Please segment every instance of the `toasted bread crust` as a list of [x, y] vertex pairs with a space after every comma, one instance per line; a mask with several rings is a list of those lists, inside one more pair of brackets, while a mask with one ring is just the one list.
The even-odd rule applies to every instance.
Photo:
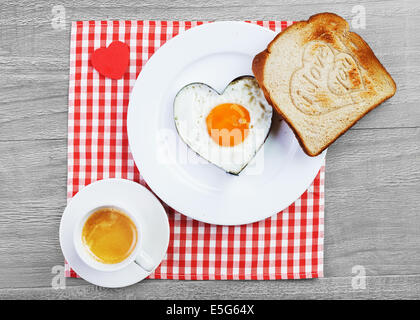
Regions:
[[[273, 102], [268, 91], [263, 84], [264, 80], [264, 72], [263, 72], [266, 60], [269, 55], [268, 48], [255, 56], [253, 61], [252, 70], [256, 79], [260, 86], [267, 101], [287, 124], [291, 128], [299, 143], [303, 150], [309, 155], [311, 155], [310, 150], [306, 146], [303, 139], [302, 139], [297, 131], [288, 118], [282, 113], [280, 108]], [[273, 41], [281, 34], [279, 33]]]
[[[365, 110], [362, 114], [349, 124], [330, 141], [326, 144], [317, 152], [312, 152], [305, 142], [305, 140], [301, 135], [291, 119], [288, 118], [270, 95], [269, 91], [264, 83], [264, 78], [266, 63], [271, 52], [271, 48], [279, 38], [289, 33], [301, 28], [314, 20], [319, 18], [334, 19], [345, 23], [348, 30], [348, 24], [343, 18], [333, 13], [322, 13], [311, 16], [307, 21], [300, 21], [295, 23], [277, 35], [268, 45], [266, 49], [255, 56], [252, 65], [252, 70], [259, 85], [262, 90], [267, 101], [286, 122], [292, 130], [305, 153], [310, 156], [316, 156], [320, 154], [356, 123], [365, 115], [386, 100], [392, 97], [395, 93], [397, 88], [395, 82], [385, 68], [377, 58], [368, 44], [357, 34], [349, 31], [348, 36], [353, 38], [352, 40], [361, 44], [363, 51], [360, 57], [358, 57], [361, 65], [366, 68], [374, 64], [383, 70], [382, 71], [389, 79], [393, 88], [392, 92]], [[311, 35], [315, 37], [318, 36], [324, 32], [322, 28], [320, 28], [318, 34]]]

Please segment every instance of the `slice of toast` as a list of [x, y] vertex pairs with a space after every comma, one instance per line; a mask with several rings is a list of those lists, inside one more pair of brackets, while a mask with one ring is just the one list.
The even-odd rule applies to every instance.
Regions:
[[254, 58], [252, 70], [268, 101], [291, 127], [305, 152], [312, 157], [318, 155], [367, 113], [387, 99], [393, 96], [396, 90], [395, 82], [376, 57], [366, 42], [357, 34], [349, 31], [349, 24], [340, 16], [330, 13], [322, 13], [310, 17], [308, 21], [297, 22], [276, 36], [266, 49]]

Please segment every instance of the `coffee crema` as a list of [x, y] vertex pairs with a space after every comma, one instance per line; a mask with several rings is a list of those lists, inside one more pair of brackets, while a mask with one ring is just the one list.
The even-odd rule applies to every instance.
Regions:
[[123, 261], [131, 255], [137, 244], [138, 235], [135, 223], [122, 211], [114, 208], [101, 208], [90, 215], [83, 226], [82, 233], [82, 241], [85, 246], [91, 255], [98, 261], [105, 264], [115, 264]]

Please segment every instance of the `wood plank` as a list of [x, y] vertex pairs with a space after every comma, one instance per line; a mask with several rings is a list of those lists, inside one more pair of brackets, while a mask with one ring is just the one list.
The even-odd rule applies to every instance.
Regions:
[[[90, 285], [78, 285], [69, 287], [65, 289], [39, 288], [15, 289], [0, 289], [0, 299], [125, 299], [129, 300], [144, 299], [151, 300], [160, 299], [185, 299], [189, 300], [208, 299], [233, 300], [238, 299], [271, 299], [275, 300], [280, 299], [417, 299], [420, 295], [420, 275], [414, 276], [392, 276], [366, 277], [366, 289], [353, 289], [351, 277], [328, 278], [307, 280], [267, 281], [201, 281], [145, 280], [135, 285], [126, 288], [114, 289], [108, 289]], [[79, 282], [83, 280], [74, 280], [71, 282]]]
[[[353, 265], [364, 265], [371, 276], [388, 275], [420, 274], [420, 239], [418, 231], [420, 227], [420, 217], [417, 212], [420, 205], [419, 189], [420, 183], [420, 128], [403, 128], [399, 129], [355, 130], [349, 132], [328, 150], [326, 174], [325, 264], [325, 277], [350, 276]], [[65, 205], [66, 167], [66, 141], [61, 139], [12, 142], [0, 142], [0, 180], [8, 187], [0, 193], [2, 212], [0, 216], [0, 235], [2, 250], [0, 257], [0, 287], [26, 287], [29, 282], [34, 286], [47, 286], [52, 279], [51, 268], [55, 265], [62, 265], [63, 259], [58, 243], [58, 226]]]
[[[52, 9], [49, 4], [34, 5], [28, 2], [28, 7], [18, 7], [7, 1], [2, 12], [0, 62], [2, 72], [0, 98], [0, 135], [3, 139], [62, 138], [66, 137], [66, 123], [69, 52], [69, 27], [64, 31], [54, 30], [50, 24], [51, 15], [47, 11]], [[420, 110], [417, 105], [420, 82], [414, 80], [420, 72], [420, 65], [417, 58], [420, 52], [419, 38], [420, 26], [417, 22], [420, 17], [420, 10], [417, 2], [407, 1], [396, 10], [395, 3], [381, 1], [367, 4], [367, 28], [359, 31], [371, 45], [378, 56], [394, 77], [398, 85], [397, 95], [373, 111], [360, 121], [354, 128], [420, 127]], [[115, 6], [100, 8], [91, 3], [85, 7], [74, 6], [68, 3], [68, 21], [78, 19], [98, 19], [109, 15], [110, 10], [120, 15], [120, 19], [199, 19], [194, 16], [200, 13], [207, 17], [223, 20], [233, 19], [228, 10], [220, 10], [221, 2], [187, 11], [185, 2], [179, 1], [168, 6], [167, 10], [180, 10], [185, 14], [177, 17], [162, 9], [159, 3], [151, 1], [143, 4]], [[238, 6], [239, 12], [235, 12], [235, 19], [253, 18], [248, 16], [239, 17], [242, 9], [260, 19], [280, 18], [285, 19], [305, 19], [315, 11], [306, 5], [282, 6], [271, 0], [266, 5], [255, 8], [255, 3], [250, 1], [242, 5], [235, 1], [232, 6]], [[329, 1], [338, 5], [337, 11], [350, 20], [352, 16], [351, 9], [357, 2], [351, 2], [345, 5], [340, 1]], [[42, 125], [48, 116], [52, 117], [48, 127]], [[283, 12], [281, 17], [272, 17], [271, 12]], [[143, 9], [140, 15], [133, 16], [136, 8]], [[328, 4], [324, 4], [325, 8], [316, 11], [327, 10]], [[134, 5], [133, 11], [126, 8]], [[23, 20], [21, 16], [26, 16], [28, 20]]]

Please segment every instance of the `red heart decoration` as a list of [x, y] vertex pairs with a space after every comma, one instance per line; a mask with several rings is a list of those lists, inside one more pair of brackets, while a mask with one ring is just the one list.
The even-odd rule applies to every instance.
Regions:
[[106, 48], [101, 48], [97, 49], [92, 53], [91, 58], [91, 63], [94, 68], [101, 74], [109, 78], [116, 79], [120, 79], [124, 74], [126, 70], [129, 63], [129, 49], [128, 45], [122, 42], [118, 41], [114, 41]]

